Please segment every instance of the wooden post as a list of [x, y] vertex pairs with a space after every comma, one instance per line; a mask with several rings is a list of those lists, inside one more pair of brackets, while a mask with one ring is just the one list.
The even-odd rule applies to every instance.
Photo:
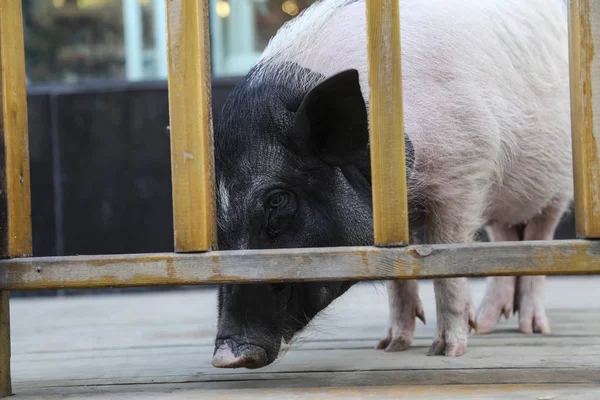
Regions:
[[[1, 1], [0, 6], [0, 130], [1, 137], [0, 153], [0, 257], [6, 258], [30, 256], [32, 252], [30, 188], [28, 130], [24, 49], [21, 1]], [[8, 396], [12, 393], [10, 370], [10, 336], [9, 291], [0, 291], [0, 397]]]
[[493, 242], [382, 247], [378, 246], [295, 248], [252, 250], [234, 250], [178, 254], [168, 253], [16, 258], [0, 260], [0, 290], [43, 290], [159, 286], [204, 285], [260, 283], [327, 282], [337, 281], [431, 279], [466, 277], [600, 274], [600, 240], [578, 240]]
[[368, 0], [366, 4], [367, 8], [369, 79], [371, 90], [369, 106], [370, 110], [370, 139], [372, 174], [374, 233], [375, 246], [386, 246], [407, 245], [409, 241], [406, 183], [406, 174], [401, 76], [399, 0]]
[[595, 53], [600, 45], [600, 3], [592, 0], [571, 0], [569, 4], [569, 36], [572, 132], [576, 233], [579, 238], [600, 238], [600, 60]]
[[171, 157], [175, 252], [209, 251], [216, 247], [216, 236], [213, 146], [211, 104], [211, 86], [210, 53], [208, 17], [208, 2], [204, 0], [165, 0], [167, 12], [168, 80], [171, 144]]
[[10, 310], [9, 306], [10, 296], [10, 291], [0, 291], [0, 397], [10, 396], [12, 393], [11, 376], [11, 367], [10, 369], [11, 355], [10, 328]]

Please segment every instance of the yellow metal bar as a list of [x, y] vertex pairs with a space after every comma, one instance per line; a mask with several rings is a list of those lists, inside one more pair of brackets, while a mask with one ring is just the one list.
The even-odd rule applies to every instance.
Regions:
[[0, 260], [0, 290], [13, 290], [192, 285], [210, 285], [226, 283], [288, 282], [354, 280], [431, 279], [435, 278], [528, 275], [559, 275], [600, 274], [600, 241], [576, 240], [553, 241], [486, 242], [469, 245], [414, 245], [399, 247], [352, 247], [223, 251], [184, 254], [172, 253], [120, 255], [23, 258]]
[[174, 220], [175, 252], [210, 251], [216, 244], [213, 143], [211, 104], [211, 86], [210, 53], [208, 22], [208, 2], [204, 0], [165, 0], [167, 12], [168, 76], [171, 147], [173, 212]]
[[402, 95], [399, 0], [366, 0], [367, 16], [370, 95], [370, 148], [371, 153], [374, 233], [375, 246], [384, 246], [405, 245], [409, 243], [408, 216], [403, 114]]
[[576, 230], [577, 236], [583, 238], [600, 238], [600, 75], [600, 60], [595, 53], [597, 45], [600, 45], [600, 2], [588, 0], [571, 0], [569, 4], [569, 34], [572, 136], [573, 152], [575, 210]]
[[1, 1], [0, 6], [0, 102], [1, 109], [0, 122], [0, 133], [2, 137], [2, 145], [0, 151], [1, 178], [2, 182], [1, 197], [0, 235], [1, 239], [0, 256], [10, 257], [31, 255], [32, 249], [29, 157], [27, 106], [22, 16], [20, 1]]
[[[21, 1], [0, 1], [0, 8], [0, 169], [0, 257], [13, 257], [30, 256], [32, 251], [29, 156], [24, 46]], [[10, 292], [0, 290], [0, 397], [11, 396], [10, 345], [10, 319], [9, 310]]]

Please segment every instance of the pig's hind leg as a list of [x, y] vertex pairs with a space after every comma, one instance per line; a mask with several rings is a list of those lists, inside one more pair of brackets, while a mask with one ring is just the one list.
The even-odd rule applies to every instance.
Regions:
[[[550, 325], [545, 312], [544, 299], [544, 288], [545, 276], [522, 276], [517, 278], [515, 297], [515, 312], [519, 312], [519, 328], [522, 333], [529, 334], [533, 333], [550, 334]], [[558, 198], [554, 200], [537, 215], [528, 222], [525, 228], [524, 235], [524, 240], [528, 241], [539, 240], [552, 240], [556, 229], [564, 212], [567, 207], [568, 203], [565, 199]]]
[[[488, 333], [492, 331], [503, 314], [507, 320], [514, 308], [515, 285], [518, 279], [514, 276], [488, 277], [484, 298], [477, 312], [477, 333]], [[520, 241], [518, 228], [504, 223], [494, 222], [487, 227], [486, 230], [491, 241]]]
[[404, 351], [409, 347], [412, 342], [414, 334], [416, 318], [418, 317], [425, 324], [425, 315], [418, 291], [418, 280], [394, 280], [388, 282], [389, 320], [389, 326], [386, 337], [380, 341], [376, 348], [383, 349], [387, 352]]
[[[493, 331], [501, 316], [509, 317], [511, 312], [519, 312], [519, 328], [522, 333], [539, 333], [546, 334], [550, 333], [550, 326], [545, 312], [544, 301], [544, 276], [522, 276], [520, 277], [492, 277], [488, 279], [485, 295], [477, 313], [477, 333], [487, 333]], [[537, 215], [526, 223], [523, 234], [523, 240], [552, 240], [559, 221], [567, 206], [567, 201], [560, 198], [555, 199]], [[498, 223], [494, 223], [488, 227], [488, 232], [492, 241], [516, 241], [520, 240], [517, 227]]]

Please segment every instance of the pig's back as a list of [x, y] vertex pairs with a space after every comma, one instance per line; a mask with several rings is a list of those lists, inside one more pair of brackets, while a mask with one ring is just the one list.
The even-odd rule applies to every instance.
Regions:
[[[405, 131], [415, 147], [416, 165], [409, 187], [422, 189], [435, 200], [451, 201], [455, 188], [468, 187], [488, 205], [484, 218], [496, 218], [515, 223], [527, 218], [559, 194], [571, 195], [572, 188], [568, 69], [567, 25], [564, 2], [560, 0], [402, 0], [400, 4]], [[280, 61], [293, 61], [327, 76], [348, 68], [359, 69], [364, 98], [369, 99], [365, 4], [363, 0], [332, 0], [319, 3], [286, 27], [271, 41], [263, 56], [275, 65]], [[411, 196], [419, 196], [413, 189]]]

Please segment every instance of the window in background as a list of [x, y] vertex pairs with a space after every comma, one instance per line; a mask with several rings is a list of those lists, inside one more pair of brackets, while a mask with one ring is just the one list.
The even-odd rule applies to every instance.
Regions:
[[[167, 75], [166, 70], [166, 45], [164, 0], [23, 0], [23, 14], [27, 79], [29, 83], [48, 83], [55, 82], [68, 83], [92, 80], [132, 80], [165, 79]], [[161, 47], [165, 51], [158, 51]]]
[[210, 8], [211, 38], [213, 64], [213, 76], [218, 77], [244, 75], [258, 59], [258, 58], [270, 39], [284, 23], [297, 15], [316, 0], [210, 0]]
[[[72, 83], [93, 80], [162, 80], [167, 78], [167, 68], [165, 0], [23, 0], [23, 10], [27, 77], [28, 83]], [[316, 0], [207, 0], [209, 4], [211, 31], [212, 69], [213, 77], [243, 76], [256, 61], [269, 40], [285, 21], [291, 19]]]

